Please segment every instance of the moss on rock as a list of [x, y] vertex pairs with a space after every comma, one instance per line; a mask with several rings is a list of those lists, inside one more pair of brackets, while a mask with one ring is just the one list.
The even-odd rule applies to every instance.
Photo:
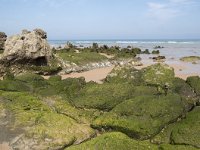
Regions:
[[107, 83], [105, 84], [100, 85], [96, 84], [91, 84], [82, 89], [78, 97], [72, 99], [72, 103], [77, 107], [82, 108], [90, 108], [108, 111], [115, 107], [118, 104], [128, 99], [133, 96], [134, 92], [134, 86], [125, 84], [110, 84]]
[[186, 81], [194, 90], [196, 93], [196, 94], [200, 96], [200, 77], [198, 76], [194, 76], [192, 77], [188, 77]]
[[180, 60], [185, 62], [198, 63], [196, 62], [200, 61], [200, 57], [198, 56], [186, 56], [188, 57], [184, 57], [180, 58]]
[[153, 65], [145, 68], [141, 71], [143, 71], [142, 77], [145, 82], [150, 85], [154, 85], [163, 86], [167, 85], [168, 86], [172, 85], [175, 76], [174, 69], [170, 67], [167, 65], [158, 63], [158, 64]]
[[141, 78], [142, 73], [141, 71], [136, 69], [133, 67], [122, 67], [118, 66], [114, 68], [110, 74], [106, 77], [105, 81], [109, 83], [130, 83], [134, 85], [142, 85], [144, 81]]
[[131, 99], [120, 104], [116, 106], [113, 110], [108, 113], [97, 118], [93, 123], [93, 127], [100, 129], [102, 128], [106, 129], [110, 129], [123, 132], [132, 137], [139, 139], [147, 139], [159, 133], [163, 127], [164, 127], [171, 122], [175, 121], [178, 118], [184, 113], [184, 109], [180, 96], [179, 96], [175, 94], [169, 94], [166, 96], [140, 96], [133, 99]]
[[179, 121], [173, 129], [172, 132], [171, 139], [174, 144], [178, 144], [191, 145], [195, 147], [200, 148], [200, 114], [200, 107], [196, 107], [194, 110], [187, 114], [186, 119], [183, 119], [180, 123]]
[[26, 148], [30, 149], [34, 147], [34, 149], [59, 149], [65, 147], [66, 145], [70, 145], [74, 143], [80, 143], [94, 136], [95, 134], [94, 130], [86, 124], [79, 123], [75, 120], [69, 116], [62, 114], [60, 114], [53, 109], [38, 98], [30, 95], [26, 93], [16, 92], [6, 92], [0, 91], [0, 98], [5, 99], [3, 104], [6, 110], [10, 111], [10, 112], [14, 118], [13, 123], [9, 123], [11, 128], [16, 129], [23, 131], [23, 136], [19, 136], [19, 139], [10, 145], [16, 149], [22, 149]]
[[96, 149], [103, 150], [137, 150], [135, 149], [144, 150], [158, 150], [158, 146], [150, 143], [147, 141], [137, 141], [130, 138], [122, 133], [118, 132], [115, 132], [111, 133], [106, 133], [89, 141], [76, 146], [72, 146], [68, 148], [65, 149], [68, 150], [92, 150]]

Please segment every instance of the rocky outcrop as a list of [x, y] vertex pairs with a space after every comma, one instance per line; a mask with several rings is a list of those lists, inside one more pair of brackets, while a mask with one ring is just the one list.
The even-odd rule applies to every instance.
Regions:
[[40, 74], [52, 74], [59, 71], [61, 68], [61, 66], [57, 60], [53, 55], [53, 53], [47, 41], [47, 33], [41, 29], [36, 29], [32, 31], [24, 30], [23, 30], [21, 34], [18, 34], [10, 37], [6, 40], [5, 45], [5, 49], [0, 59], [0, 74], [1, 76], [6, 74], [6, 72], [10, 72], [16, 74], [29, 71]]
[[14, 64], [18, 63], [21, 64], [28, 63], [38, 65], [47, 65], [52, 55], [52, 52], [49, 45], [46, 40], [47, 36], [46, 32], [40, 29], [35, 29], [35, 30], [31, 32], [23, 29], [22, 34], [20, 34], [9, 37], [5, 43], [5, 52], [4, 50], [2, 61], [5, 63], [10, 64]]
[[4, 32], [0, 32], [0, 50], [4, 50], [5, 47], [4, 46], [5, 42], [7, 38], [7, 36]]

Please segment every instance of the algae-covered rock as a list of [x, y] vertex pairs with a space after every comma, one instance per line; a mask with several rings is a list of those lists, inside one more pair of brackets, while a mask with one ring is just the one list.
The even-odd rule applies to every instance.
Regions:
[[186, 56], [188, 57], [184, 57], [180, 58], [181, 61], [186, 62], [196, 63], [200, 62], [200, 57], [198, 56]]
[[48, 87], [40, 89], [40, 90], [36, 93], [42, 96], [47, 97], [57, 95], [63, 96], [69, 98], [73, 97], [79, 93], [81, 89], [85, 86], [86, 83], [84, 78], [66, 78], [68, 79], [60, 80], [55, 80], [49, 79], [51, 80], [47, 81], [50, 85]]
[[182, 99], [185, 103], [186, 110], [189, 111], [198, 103], [198, 98], [196, 94], [189, 84], [187, 84], [185, 80], [179, 78], [175, 78], [172, 88], [172, 92], [178, 93], [182, 98]]
[[130, 138], [122, 133], [118, 132], [115, 132], [111, 133], [106, 133], [102, 135], [91, 140], [76, 146], [72, 146], [68, 148], [65, 149], [67, 150], [158, 150], [158, 146], [150, 143], [151, 142], [145, 141], [137, 141]]
[[171, 139], [174, 144], [178, 144], [191, 145], [195, 147], [200, 148], [200, 114], [200, 107], [196, 107], [194, 110], [187, 114], [186, 119], [184, 119], [176, 124], [176, 125], [173, 129], [171, 135]]
[[192, 77], [188, 77], [186, 81], [189, 85], [193, 88], [197, 95], [200, 95], [200, 77], [198, 76], [194, 76]]
[[93, 84], [89, 85], [82, 89], [79, 95], [79, 96], [76, 97], [72, 99], [72, 103], [77, 107], [82, 108], [90, 108], [108, 111], [109, 110], [110, 110], [118, 104], [128, 99], [133, 96], [134, 92], [134, 86], [125, 84], [111, 84], [106, 83], [106, 84], [99, 85], [97, 84]]
[[[196, 107], [195, 109], [187, 114], [185, 118], [168, 126], [164, 129], [150, 141], [157, 144], [168, 144], [170, 143], [176, 145], [188, 145], [189, 147], [182, 148], [185, 149], [189, 148], [188, 149], [193, 147], [193, 149], [198, 148], [200, 148], [200, 138], [199, 134], [200, 130], [200, 107]], [[173, 147], [168, 145], [167, 147], [166, 145], [166, 149], [173, 148]], [[174, 147], [176, 147], [175, 145]]]
[[106, 82], [113, 83], [130, 83], [136, 85], [142, 85], [143, 81], [141, 78], [142, 73], [141, 71], [129, 66], [125, 67], [116, 66], [112, 71], [113, 72], [109, 73], [105, 80]]
[[194, 146], [182, 145], [174, 145], [168, 144], [164, 144], [160, 146], [159, 145], [159, 149], [164, 150], [197, 150], [197, 148], [193, 147]]
[[30, 89], [30, 87], [24, 83], [19, 81], [13, 80], [3, 80], [1, 81], [0, 79], [0, 90], [7, 91], [29, 91]]
[[13, 138], [9, 141], [10, 146], [14, 149], [59, 149], [65, 147], [74, 143], [78, 144], [94, 136], [95, 134], [94, 130], [89, 127], [89, 125], [85, 124], [79, 123], [75, 120], [69, 116], [62, 114], [60, 114], [53, 109], [47, 105], [41, 100], [36, 97], [30, 95], [26, 93], [14, 92], [6, 92], [0, 91], [0, 98], [3, 98], [3, 107], [8, 111], [9, 111], [13, 119], [9, 122], [8, 127], [13, 130], [17, 130], [22, 131], [18, 135], [11, 137]]
[[50, 82], [61, 81], [62, 79], [62, 77], [58, 75], [54, 75], [56, 76], [51, 76], [49, 79]]
[[15, 77], [15, 80], [18, 82], [20, 82], [25, 84], [29, 87], [30, 91], [31, 92], [35, 92], [39, 91], [44, 88], [46, 88], [50, 85], [49, 84], [42, 76], [35, 74], [29, 73], [25, 73], [27, 74], [22, 74], [18, 76]]
[[166, 96], [140, 96], [126, 101], [118, 105], [108, 113], [97, 118], [93, 123], [93, 127], [100, 129], [102, 128], [106, 129], [110, 129], [123, 132], [132, 137], [139, 139], [147, 139], [159, 133], [163, 127], [164, 127], [171, 122], [175, 122], [177, 118], [181, 117], [184, 112], [184, 107], [181, 100], [180, 96], [179, 96], [175, 94], [169, 94]]
[[175, 76], [174, 69], [165, 64], [161, 64], [160, 63], [144, 68], [143, 71], [142, 77], [147, 84], [154, 85], [163, 86], [167, 85], [168, 86], [172, 85], [173, 81]]

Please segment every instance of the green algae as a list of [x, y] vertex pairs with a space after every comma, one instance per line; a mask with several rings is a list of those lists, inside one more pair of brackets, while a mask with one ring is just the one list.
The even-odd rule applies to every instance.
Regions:
[[144, 150], [158, 150], [158, 147], [155, 145], [147, 141], [137, 141], [130, 138], [124, 134], [119, 132], [114, 132], [112, 133], [106, 133], [95, 138], [89, 141], [76, 146], [72, 146], [68, 148], [65, 149], [68, 150], [92, 150], [96, 149], [101, 150], [137, 150], [135, 149]]
[[81, 90], [80, 94], [76, 97], [72, 99], [72, 104], [73, 104], [77, 107], [81, 108], [96, 109], [107, 111], [112, 109], [113, 108], [118, 104], [128, 99], [133, 96], [134, 91], [134, 87], [130, 85], [124, 84], [110, 84], [106, 83], [108, 84], [97, 85], [99, 84], [92, 84], [87, 86]]
[[[44, 149], [56, 147], [62, 147], [65, 145], [70, 145], [74, 143], [79, 143], [88, 139], [94, 136], [95, 134], [94, 130], [89, 127], [89, 125], [80, 123], [68, 116], [63, 114], [60, 114], [53, 109], [38, 98], [30, 95], [28, 93], [14, 92], [8, 92], [0, 91], [0, 97], [4, 99], [3, 105], [6, 109], [10, 111], [14, 118], [14, 123], [9, 125], [12, 128], [19, 128], [24, 130], [25, 138], [27, 140], [34, 139], [38, 142], [36, 146], [40, 146], [45, 147]], [[67, 110], [70, 111], [72, 110]]]
[[188, 57], [184, 57], [180, 58], [181, 61], [186, 62], [196, 63], [196, 62], [200, 61], [200, 57], [198, 56], [186, 56]]
[[132, 67], [118, 67], [120, 66], [116, 67], [111, 71], [111, 73], [106, 77], [105, 81], [109, 83], [130, 83], [134, 85], [142, 85], [144, 82], [141, 77], [142, 76], [142, 72], [141, 71], [136, 69]]
[[156, 86], [160, 87], [164, 89], [166, 88], [170, 88], [173, 84], [174, 78], [175, 76], [174, 69], [170, 67], [167, 65], [158, 63], [158, 64], [153, 65], [145, 68], [141, 70], [143, 71], [142, 75], [142, 79], [149, 85]]
[[161, 129], [171, 122], [173, 122], [174, 121], [184, 113], [184, 109], [180, 96], [173, 94], [169, 94], [166, 96], [140, 96], [133, 99], [128, 100], [116, 106], [113, 110], [106, 114], [99, 117], [93, 122], [92, 126], [99, 129], [103, 128], [107, 130], [107, 129], [111, 129], [115, 131], [120, 131], [132, 137], [139, 139], [147, 139], [159, 133]]
[[193, 77], [188, 77], [186, 81], [189, 85], [193, 88], [197, 95], [200, 95], [200, 77], [198, 76], [191, 76]]
[[57, 52], [57, 55], [65, 61], [77, 64], [77, 65], [81, 65], [95, 62], [99, 62], [107, 60], [107, 58], [106, 57], [99, 54], [95, 52], [90, 52], [84, 51], [79, 53], [71, 52], [72, 51], [67, 52], [59, 51], [61, 52]]

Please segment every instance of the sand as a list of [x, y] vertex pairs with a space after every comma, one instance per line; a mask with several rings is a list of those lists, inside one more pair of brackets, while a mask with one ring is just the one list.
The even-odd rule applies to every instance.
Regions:
[[[115, 66], [111, 66], [111, 67], [100, 68], [91, 70], [89, 71], [78, 73], [73, 73], [64, 75], [60, 75], [62, 76], [62, 79], [71, 78], [75, 78], [84, 77], [86, 81], [86, 82], [93, 81], [94, 81], [100, 84], [104, 82], [101, 81], [106, 78], [107, 75], [111, 72], [114, 67]], [[45, 79], [47, 79], [51, 76], [44, 76]]]
[[10, 148], [8, 143], [3, 143], [1, 144], [0, 145], [0, 150], [10, 150], [12, 148]]

